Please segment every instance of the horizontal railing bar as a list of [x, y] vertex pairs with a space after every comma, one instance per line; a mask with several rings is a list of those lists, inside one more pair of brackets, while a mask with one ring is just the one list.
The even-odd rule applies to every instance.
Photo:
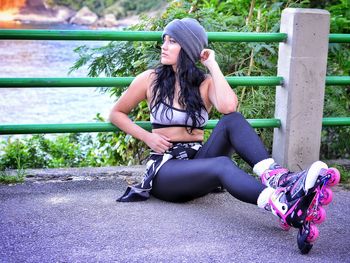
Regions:
[[329, 43], [350, 43], [350, 34], [340, 34], [332, 33], [334, 34], [329, 34]]
[[[160, 41], [162, 33], [161, 31], [118, 31], [96, 30], [55, 30], [33, 29], [0, 29], [0, 39], [17, 40], [79, 40], [84, 41], [88, 40], [101, 41]], [[284, 42], [287, 38], [287, 33], [267, 33], [245, 32], [208, 32], [208, 39], [212, 42]], [[350, 43], [350, 34], [341, 34], [333, 33], [329, 35], [329, 43]]]
[[[121, 130], [111, 123], [103, 122], [96, 123], [81, 123], [59, 124], [0, 124], [0, 135], [19, 134], [28, 134], [51, 133], [72, 133], [95, 132], [116, 132]], [[281, 128], [281, 123], [279, 119], [270, 118], [272, 119], [248, 119], [248, 121], [253, 128]], [[336, 126], [350, 126], [350, 117], [326, 117], [328, 118], [323, 118], [322, 123], [323, 127]], [[136, 124], [145, 129], [151, 130], [151, 125], [149, 121], [137, 121]], [[204, 128], [207, 129], [213, 129], [217, 124], [218, 120], [209, 120], [207, 124]]]
[[[0, 88], [4, 88], [15, 87], [19, 88], [32, 87], [97, 87], [122, 87], [130, 85], [134, 77], [116, 77], [104, 78], [96, 77], [94, 78], [0, 78]], [[259, 77], [226, 77], [230, 85], [237, 86], [241, 85], [246, 86], [255, 86], [259, 85], [264, 86], [272, 86], [281, 85], [283, 81], [283, 78], [274, 76], [271, 77], [267, 76], [263, 76]]]
[[0, 78], [0, 87], [62, 87], [121, 87], [128, 86], [133, 81], [134, 77], [75, 77], [71, 78], [67, 77], [61, 78]]
[[[120, 131], [120, 129], [110, 123], [97, 122], [99, 123], [82, 123], [60, 124], [0, 124], [0, 134], [4, 135], [13, 134], [28, 134], [51, 133], [71, 133], [94, 132], [113, 132]], [[276, 128], [280, 127], [280, 120], [276, 119], [247, 119], [253, 128]], [[151, 125], [149, 121], [137, 121], [136, 124], [145, 129], [151, 130]], [[209, 120], [207, 124], [204, 128], [207, 129], [212, 129], [217, 125], [218, 120]]]
[[285, 33], [263, 33], [243, 32], [208, 32], [208, 38], [209, 42], [283, 42], [287, 40], [287, 34]]
[[324, 127], [335, 126], [350, 126], [350, 117], [326, 117], [324, 118], [323, 119], [322, 124]]
[[[84, 41], [88, 40], [103, 41], [160, 41], [162, 33], [161, 31], [118, 31], [96, 30], [55, 30], [33, 29], [0, 29], [0, 39], [16, 40], [79, 40]], [[266, 33], [244, 32], [208, 32], [208, 40], [212, 42], [281, 42], [285, 41], [287, 37], [287, 33]]]
[[[7, 88], [14, 87], [21, 88], [30, 87], [34, 88], [47, 87], [124, 87], [129, 85], [133, 81], [134, 77], [98, 77], [92, 78], [86, 77], [76, 78], [0, 78], [0, 88]], [[244, 76], [240, 77], [225, 77], [231, 86], [273, 86], [282, 85], [283, 81], [283, 77], [273, 76], [248, 76], [250, 77]], [[350, 76], [326, 76], [326, 85], [350, 85]]]
[[326, 85], [350, 85], [350, 76], [326, 76]]

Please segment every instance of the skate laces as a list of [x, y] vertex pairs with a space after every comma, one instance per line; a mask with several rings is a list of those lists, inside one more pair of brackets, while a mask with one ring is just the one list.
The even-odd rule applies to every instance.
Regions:
[[284, 175], [285, 175], [289, 173], [289, 170], [280, 166], [280, 165], [277, 164], [275, 163], [271, 165], [268, 170], [265, 171], [261, 176], [261, 180], [264, 185], [269, 186], [273, 188], [276, 188], [281, 185], [280, 182], [280, 178]]
[[[288, 192], [289, 198], [293, 200], [299, 198], [300, 198], [306, 195], [305, 186], [305, 181], [307, 174], [307, 170], [304, 170], [304, 171], [293, 173], [290, 174], [289, 183], [287, 184], [289, 189]], [[291, 178], [294, 177], [294, 179]]]
[[302, 172], [292, 172], [288, 171], [288, 172], [282, 175], [279, 180], [279, 186], [286, 186], [291, 184], [297, 181], [300, 177], [304, 175], [304, 173]]

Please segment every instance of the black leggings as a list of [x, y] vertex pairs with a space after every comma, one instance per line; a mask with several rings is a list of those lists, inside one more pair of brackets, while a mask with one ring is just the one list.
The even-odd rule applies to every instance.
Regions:
[[231, 195], [242, 201], [254, 204], [257, 204], [258, 196], [265, 187], [257, 179], [240, 169], [236, 165], [231, 159], [231, 155], [235, 152], [252, 167], [260, 161], [269, 158], [269, 154], [255, 131], [240, 113], [235, 112], [223, 116], [219, 121], [208, 140], [197, 153], [193, 160], [179, 160], [173, 159], [166, 162], [159, 170], [153, 181], [152, 195], [162, 200], [174, 202], [182, 202], [191, 200], [207, 194], [221, 186], [225, 188]]

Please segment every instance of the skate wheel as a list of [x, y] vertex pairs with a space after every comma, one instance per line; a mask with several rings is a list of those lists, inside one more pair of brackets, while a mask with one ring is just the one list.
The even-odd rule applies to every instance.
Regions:
[[326, 187], [322, 190], [321, 196], [320, 194], [320, 198], [319, 200], [321, 205], [327, 205], [332, 202], [333, 197], [333, 193], [331, 189]]
[[318, 237], [319, 235], [319, 231], [317, 227], [318, 226], [312, 225], [310, 225], [309, 234], [307, 236], [306, 241], [310, 243], [314, 242]]
[[300, 250], [301, 254], [305, 254], [309, 253], [309, 252], [313, 246], [314, 245], [307, 241], [307, 234], [304, 230], [303, 227], [301, 227], [298, 232], [297, 238], [297, 242], [299, 250]]
[[340, 173], [338, 169], [334, 168], [330, 168], [328, 171], [328, 172], [331, 176], [331, 177], [328, 182], [327, 184], [330, 186], [334, 186], [338, 184], [340, 181]]
[[316, 211], [317, 213], [313, 220], [314, 223], [316, 224], [320, 224], [325, 221], [326, 217], [326, 212], [324, 208], [320, 206], [319, 206]]
[[289, 231], [291, 227], [291, 226], [286, 223], [285, 221], [281, 220], [279, 220], [279, 224], [282, 229], [282, 230], [287, 231]]

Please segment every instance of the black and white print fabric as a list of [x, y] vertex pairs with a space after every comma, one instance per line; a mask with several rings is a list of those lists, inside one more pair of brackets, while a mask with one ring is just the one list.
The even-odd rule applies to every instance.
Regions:
[[189, 159], [193, 159], [195, 155], [202, 146], [201, 142], [185, 142], [183, 143], [174, 143], [173, 147], [171, 148], [163, 154], [151, 153], [149, 160], [146, 165], [146, 168], [142, 182], [138, 184], [132, 186], [128, 186], [125, 192], [117, 201], [122, 202], [128, 202], [143, 201], [149, 198], [152, 187], [152, 182], [157, 173], [163, 164], [172, 159], [179, 159], [184, 160]]

